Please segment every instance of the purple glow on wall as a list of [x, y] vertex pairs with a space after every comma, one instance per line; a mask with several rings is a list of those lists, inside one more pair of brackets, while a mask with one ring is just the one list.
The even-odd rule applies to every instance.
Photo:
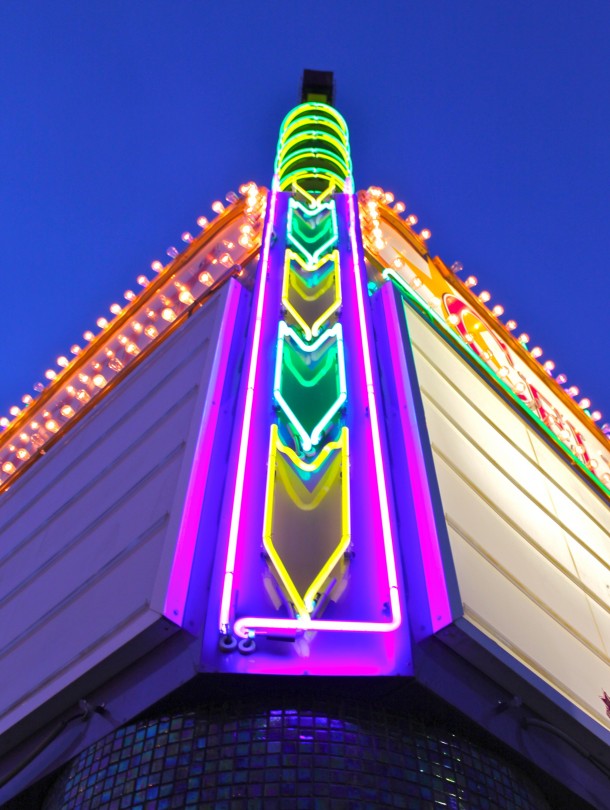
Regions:
[[227, 298], [220, 328], [212, 365], [209, 382], [192, 464], [165, 600], [163, 614], [173, 622], [182, 626], [196, 543], [200, 523], [207, 482], [211, 468], [211, 458], [219, 411], [221, 397], [226, 375], [231, 344], [242, 287], [232, 279], [228, 286]]
[[393, 376], [396, 383], [397, 408], [400, 415], [403, 441], [407, 457], [409, 479], [413, 500], [430, 612], [432, 631], [436, 632], [452, 622], [452, 616], [428, 479], [414, 405], [410, 379], [405, 360], [403, 342], [392, 284], [388, 282], [379, 293], [382, 297]]

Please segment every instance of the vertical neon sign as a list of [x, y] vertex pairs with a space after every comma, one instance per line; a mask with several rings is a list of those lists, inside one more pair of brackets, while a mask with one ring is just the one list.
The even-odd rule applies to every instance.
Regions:
[[[344, 120], [330, 105], [307, 102], [290, 111], [282, 125], [258, 275], [243, 404], [243, 418], [235, 446], [234, 483], [226, 510], [227, 541], [223, 556], [216, 635], [218, 666], [232, 671], [379, 674], [409, 671], [409, 639], [403, 618], [404, 604], [388, 498], [370, 333], [370, 317], [352, 185], [348, 133]], [[206, 635], [209, 650], [212, 627]]]

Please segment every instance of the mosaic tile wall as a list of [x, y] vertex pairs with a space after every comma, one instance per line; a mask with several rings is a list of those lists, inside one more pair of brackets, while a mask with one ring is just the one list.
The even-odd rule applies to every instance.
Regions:
[[365, 707], [340, 708], [318, 705], [313, 708], [254, 709], [234, 706], [213, 708], [131, 724], [99, 741], [77, 757], [62, 775], [45, 801], [44, 810], [167, 810], [174, 808], [229, 810], [286, 810], [406, 808], [410, 810], [550, 810], [549, 805], [526, 776], [474, 743], [411, 718], [394, 718], [384, 711]]

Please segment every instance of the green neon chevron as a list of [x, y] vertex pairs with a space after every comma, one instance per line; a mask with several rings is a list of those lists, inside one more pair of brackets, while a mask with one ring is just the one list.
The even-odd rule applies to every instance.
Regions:
[[335, 244], [338, 238], [338, 231], [336, 209], [334, 202], [324, 203], [314, 209], [294, 200], [289, 199], [287, 239], [301, 254], [309, 264], [315, 265], [324, 253]]

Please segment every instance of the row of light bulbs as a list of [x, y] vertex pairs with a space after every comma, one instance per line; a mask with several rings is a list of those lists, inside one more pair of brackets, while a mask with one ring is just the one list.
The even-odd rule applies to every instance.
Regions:
[[[4, 476], [11, 476], [19, 465], [36, 452], [70, 420], [80, 408], [107, 385], [111, 378], [129, 363], [192, 303], [208, 288], [218, 276], [235, 266], [245, 251], [250, 252], [260, 240], [266, 196], [252, 182], [240, 186], [240, 194], [245, 198], [244, 217], [235, 238], [241, 249], [237, 248], [239, 258], [231, 254], [236, 248], [235, 242], [220, 233], [206, 257], [206, 264], [200, 263], [193, 273], [191, 261], [178, 271], [175, 278], [171, 270], [173, 261], [166, 267], [157, 259], [150, 264], [154, 273], [167, 272], [167, 281], [141, 309], [134, 303], [133, 318], [119, 336], [110, 336], [104, 345], [103, 336], [113, 319], [123, 313], [126, 306], [131, 305], [152, 281], [143, 273], [135, 280], [142, 289], [139, 294], [130, 289], [124, 293], [125, 306], [115, 303], [110, 306], [111, 318], [101, 317], [95, 322], [101, 331], [97, 336], [89, 329], [82, 335], [86, 344], [100, 340], [99, 353], [74, 376], [72, 364], [84, 349], [78, 344], [73, 344], [70, 349], [73, 359], [63, 354], [56, 359], [57, 369], [49, 368], [45, 373], [46, 383], [39, 382], [33, 387], [38, 394], [60, 377], [71, 384], [58, 388], [56, 397], [48, 402], [43, 410], [35, 410], [35, 397], [29, 394], [22, 396], [23, 407], [13, 406], [9, 411], [11, 418], [0, 417], [0, 428], [5, 429], [27, 408], [31, 409], [33, 418], [26, 429], [11, 438], [0, 457], [0, 469]], [[219, 216], [226, 209], [222, 201], [214, 201], [211, 209]], [[202, 216], [196, 221], [203, 233], [209, 224], [208, 219]], [[196, 239], [186, 230], [181, 238], [187, 246]], [[230, 205], [240, 199], [233, 191], [225, 196]], [[181, 253], [172, 246], [166, 251], [173, 260]], [[218, 266], [219, 273], [214, 273], [214, 265]]]
[[[386, 246], [380, 224], [378, 204], [383, 204], [399, 215], [404, 213], [406, 207], [403, 202], [396, 202], [393, 194], [378, 187], [369, 187], [365, 204], [370, 226], [370, 240], [374, 248], [379, 251]], [[555, 362], [551, 360], [540, 361], [540, 357], [544, 354], [542, 348], [538, 346], [528, 349], [530, 336], [524, 332], [519, 335], [517, 339], [522, 346], [535, 359], [537, 360], [551, 378], [555, 367]], [[591, 402], [588, 397], [577, 398], [580, 394], [580, 390], [575, 384], [564, 389], [569, 396], [576, 401], [593, 422], [599, 422], [603, 414], [598, 410], [590, 410]], [[504, 307], [499, 304], [489, 307], [487, 306], [491, 299], [490, 291], [482, 290], [477, 296], [479, 301], [498, 319], [504, 314]], [[463, 282], [464, 286], [471, 289], [478, 285], [478, 279], [470, 274]], [[412, 229], [418, 220], [416, 215], [410, 213], [405, 219], [406, 224]], [[517, 327], [517, 321], [509, 319], [503, 324], [509, 332], [514, 332]], [[567, 376], [562, 372], [554, 378], [559, 385], [564, 386], [567, 381]], [[459, 262], [454, 262], [450, 269], [456, 274], [463, 271], [463, 265]], [[426, 240], [431, 237], [430, 230], [426, 229], [418, 234], [420, 238]], [[602, 433], [610, 437], [610, 423], [606, 423], [601, 426]]]

